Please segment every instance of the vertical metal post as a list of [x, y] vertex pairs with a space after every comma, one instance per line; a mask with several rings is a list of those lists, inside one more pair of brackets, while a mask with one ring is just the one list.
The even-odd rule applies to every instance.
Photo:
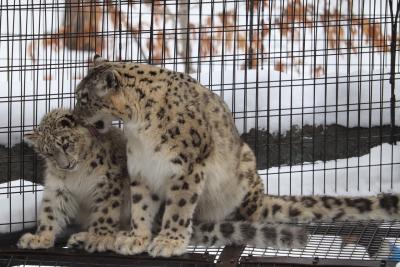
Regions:
[[392, 35], [390, 47], [391, 60], [390, 69], [391, 67], [390, 74], [391, 94], [390, 103], [391, 125], [391, 140], [392, 144], [396, 144], [396, 140], [395, 133], [396, 129], [395, 120], [395, 106], [396, 102], [395, 89], [395, 71], [396, 63], [395, 65], [396, 56], [397, 34], [398, 21], [400, 8], [400, 0], [398, 0], [396, 8], [396, 13], [394, 16], [393, 7], [393, 0], [389, 0], [390, 11], [392, 28]]
[[179, 55], [185, 63], [185, 68], [184, 72], [189, 73], [193, 71], [191, 66], [190, 51], [190, 1], [188, 0], [183, 0], [178, 2], [180, 2], [180, 3], [178, 7], [179, 14], [178, 15], [178, 21], [175, 23], [179, 23], [181, 28], [181, 33], [180, 31], [181, 38], [180, 45], [181, 43], [181, 48], [179, 54]]
[[120, 12], [118, 17], [119, 17], [118, 25], [119, 37], [119, 61], [122, 60], [122, 10], [121, 0], [118, 0], [118, 4], [119, 12]]
[[153, 60], [152, 59], [153, 48], [154, 36], [154, 12], [155, 12], [154, 8], [155, 2], [153, 1], [151, 1], [151, 14], [150, 31], [150, 40], [149, 51], [148, 64], [152, 64]]
[[252, 61], [253, 55], [253, 49], [252, 45], [253, 35], [253, 26], [254, 8], [254, 0], [249, 0], [250, 22], [249, 40], [250, 44], [249, 45], [249, 49], [248, 53], [249, 55], [248, 60], [249, 60], [248, 64], [248, 68], [251, 69], [252, 69], [253, 65], [252, 67], [253, 59]]

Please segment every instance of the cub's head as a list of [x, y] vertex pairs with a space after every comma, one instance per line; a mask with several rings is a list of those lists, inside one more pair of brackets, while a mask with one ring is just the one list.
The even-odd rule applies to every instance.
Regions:
[[36, 152], [45, 158], [46, 158], [47, 163], [52, 165], [58, 169], [66, 171], [72, 171], [76, 169], [79, 162], [81, 162], [91, 143], [92, 136], [88, 129], [79, 124], [76, 117], [73, 115], [72, 111], [64, 109], [55, 109], [44, 116], [38, 128], [34, 129], [33, 132], [25, 134], [24, 139], [26, 142], [33, 146]]
[[119, 95], [122, 89], [122, 79], [120, 74], [117, 70], [117, 66], [115, 63], [109, 62], [97, 55], [93, 58], [94, 65], [89, 69], [88, 73], [77, 86], [75, 92], [77, 101], [74, 112], [77, 116], [88, 124], [94, 125], [100, 132], [106, 131], [111, 124], [112, 120], [118, 119], [113, 108], [114, 104], [112, 99]]

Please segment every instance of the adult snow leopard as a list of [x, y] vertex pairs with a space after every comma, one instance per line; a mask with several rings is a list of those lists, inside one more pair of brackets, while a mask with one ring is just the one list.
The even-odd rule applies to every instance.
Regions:
[[[109, 62], [96, 55], [94, 59], [94, 65], [76, 88], [77, 103], [75, 114], [89, 123], [94, 123], [99, 120], [109, 122], [115, 119], [123, 120], [127, 142], [127, 156], [131, 187], [132, 214], [138, 214], [143, 220], [131, 220], [131, 231], [119, 233], [116, 242], [116, 251], [123, 254], [136, 254], [147, 250], [152, 256], [170, 256], [184, 253], [193, 230], [192, 221], [219, 222], [223, 220], [252, 222], [297, 221], [305, 222], [317, 220], [372, 219], [399, 218], [398, 207], [398, 195], [382, 195], [378, 197], [358, 198], [334, 197], [327, 196], [285, 197], [265, 196], [262, 181], [257, 173], [255, 157], [248, 145], [241, 141], [228, 107], [221, 98], [200, 84], [189, 75], [149, 65], [124, 62]], [[155, 215], [161, 203], [151, 199], [162, 199], [166, 204], [160, 233], [152, 240], [150, 229]], [[235, 227], [228, 227], [224, 230], [224, 237], [229, 238], [234, 232]]]

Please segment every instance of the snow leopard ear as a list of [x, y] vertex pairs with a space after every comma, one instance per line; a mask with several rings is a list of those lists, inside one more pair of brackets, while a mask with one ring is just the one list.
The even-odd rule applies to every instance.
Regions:
[[109, 94], [109, 93], [113, 93], [118, 92], [122, 85], [122, 80], [120, 75], [117, 71], [112, 69], [108, 69], [98, 74], [90, 89], [89, 90], [99, 97], [103, 97]]
[[118, 85], [118, 80], [117, 75], [114, 71], [110, 70], [108, 70], [104, 72], [104, 78], [106, 82], [108, 88], [115, 89], [117, 89]]
[[64, 116], [63, 117], [59, 122], [58, 121], [60, 127], [65, 128], [71, 128], [75, 126], [76, 126], [76, 119], [72, 114], [68, 114]]
[[99, 55], [100, 54], [95, 54], [93, 58], [93, 62], [95, 66], [104, 62], [108, 62], [108, 60], [107, 60]]
[[32, 146], [36, 146], [40, 138], [39, 130], [35, 129], [33, 131], [24, 135], [24, 140], [28, 145]]
[[112, 69], [108, 69], [100, 74], [98, 77], [99, 81], [96, 85], [95, 87], [96, 89], [96, 93], [99, 97], [103, 97], [109, 93], [118, 91], [122, 85], [122, 79], [120, 75], [117, 71]]

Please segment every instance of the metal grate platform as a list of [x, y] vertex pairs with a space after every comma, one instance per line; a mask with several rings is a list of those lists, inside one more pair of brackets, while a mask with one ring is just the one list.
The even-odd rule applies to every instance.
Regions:
[[307, 246], [301, 249], [279, 250], [268, 248], [240, 247], [211, 248], [199, 247], [189, 247], [187, 255], [165, 259], [159, 258], [155, 259], [146, 255], [130, 256], [123, 256], [112, 253], [101, 253], [91, 254], [80, 251], [62, 248], [65, 240], [60, 241], [57, 248], [49, 250], [19, 250], [14, 245], [21, 232], [1, 235], [0, 248], [0, 266], [129, 266], [251, 266], [282, 266], [274, 264], [287, 264], [285, 266], [342, 266], [394, 266], [400, 259], [399, 249], [400, 245], [400, 221], [385, 222], [381, 221], [361, 221], [353, 222], [318, 223], [304, 226], [311, 232]]

